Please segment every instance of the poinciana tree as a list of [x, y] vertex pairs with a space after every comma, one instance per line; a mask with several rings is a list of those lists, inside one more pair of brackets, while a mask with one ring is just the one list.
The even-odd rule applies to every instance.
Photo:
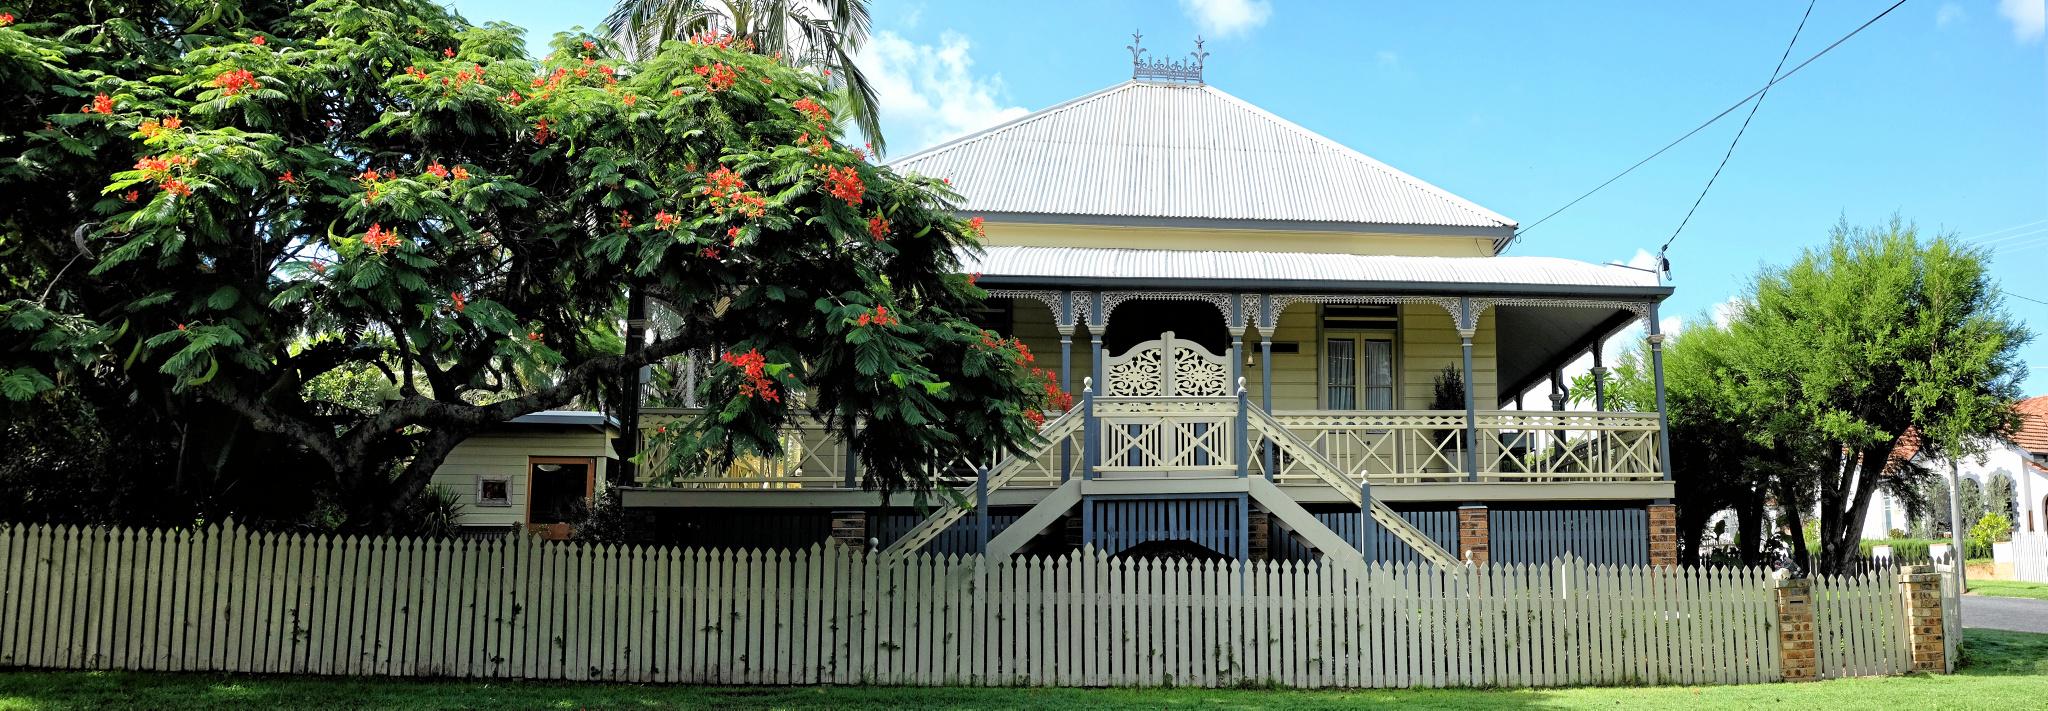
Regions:
[[[673, 431], [678, 461], [699, 469], [780, 446], [776, 428], [798, 414], [861, 423], [856, 437], [869, 487], [927, 490], [926, 464], [1024, 445], [1035, 436], [1031, 417], [1055, 395], [1015, 343], [992, 340], [963, 317], [985, 295], [957, 270], [959, 252], [976, 244], [978, 225], [956, 218], [943, 183], [894, 173], [837, 141], [818, 80], [722, 36], [670, 43], [638, 63], [611, 60], [601, 36], [558, 36], [550, 57], [528, 59], [517, 28], [471, 25], [430, 2], [323, 0], [305, 5], [184, 2], [44, 6], [0, 29], [0, 73], [17, 99], [0, 108], [0, 236], [10, 253], [1, 319], [8, 398], [27, 411], [67, 378], [123, 378], [208, 399], [321, 458], [342, 529], [393, 529], [447, 453], [467, 435], [522, 414], [560, 406], [651, 363], [697, 349], [727, 354], [701, 385], [710, 413]], [[680, 327], [641, 348], [621, 349], [615, 321], [632, 286], [680, 316]], [[396, 394], [380, 406], [334, 402], [316, 380], [367, 369], [383, 374]]]

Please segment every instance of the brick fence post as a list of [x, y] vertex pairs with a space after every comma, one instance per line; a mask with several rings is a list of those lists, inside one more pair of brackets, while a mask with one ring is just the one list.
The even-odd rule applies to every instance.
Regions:
[[854, 550], [861, 551], [867, 550], [869, 545], [868, 524], [868, 515], [866, 511], [853, 510], [831, 511], [831, 539]]
[[1677, 566], [1677, 528], [1675, 504], [1652, 504], [1647, 507], [1647, 517], [1649, 562], [1653, 566], [1668, 567]]
[[1458, 554], [1461, 559], [1475, 565], [1486, 565], [1490, 558], [1490, 520], [1489, 511], [1484, 505], [1465, 505], [1458, 508]]
[[1781, 678], [1786, 681], [1810, 681], [1818, 679], [1818, 666], [1816, 642], [1815, 613], [1812, 605], [1810, 581], [1804, 578], [1794, 578], [1781, 570], [1772, 580], [1779, 620], [1778, 642], [1781, 653]]
[[1942, 592], [1942, 575], [1934, 565], [1902, 567], [1898, 583], [1907, 618], [1908, 641], [1912, 656], [1910, 671], [1939, 673], [1947, 671], [1946, 647]]

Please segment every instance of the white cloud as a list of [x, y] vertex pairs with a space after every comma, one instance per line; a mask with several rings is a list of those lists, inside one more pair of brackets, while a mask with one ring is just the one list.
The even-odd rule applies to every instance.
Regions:
[[1630, 267], [1641, 270], [1656, 271], [1660, 268], [1657, 255], [1640, 248], [1624, 263]]
[[1739, 296], [1731, 296], [1727, 300], [1715, 304], [1710, 310], [1710, 318], [1717, 327], [1727, 327], [1732, 321], [1749, 303]]
[[2022, 42], [2029, 42], [2041, 39], [2048, 28], [2048, 0], [2000, 0], [1998, 12], [2012, 24], [2015, 38]]
[[1378, 50], [1375, 55], [1377, 63], [1383, 67], [1392, 67], [1398, 65], [1400, 59], [1399, 54], [1391, 50]]
[[1948, 2], [1940, 6], [1936, 14], [1936, 22], [1938, 27], [1947, 27], [1966, 18], [1966, 11], [1962, 6], [1954, 2]]
[[943, 32], [937, 45], [919, 44], [887, 30], [874, 35], [855, 61], [875, 87], [892, 155], [901, 155], [1027, 114], [1027, 109], [1002, 101], [1003, 85], [1000, 74], [979, 75], [974, 72], [970, 40], [954, 31]]
[[1253, 29], [1265, 23], [1272, 11], [1270, 0], [1179, 0], [1182, 8], [1204, 33], [1216, 37], [1226, 37]]

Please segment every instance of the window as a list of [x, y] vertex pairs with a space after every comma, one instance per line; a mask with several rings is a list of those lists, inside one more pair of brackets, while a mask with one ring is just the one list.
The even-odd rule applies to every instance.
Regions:
[[1395, 385], [1393, 341], [1389, 333], [1363, 333], [1349, 334], [1333, 333], [1326, 338], [1324, 372], [1326, 388], [1324, 407], [1331, 410], [1390, 409], [1394, 407]]
[[477, 477], [477, 491], [476, 500], [478, 506], [490, 506], [507, 507], [511, 506], [510, 486], [511, 482], [510, 477], [499, 475], [485, 475]]

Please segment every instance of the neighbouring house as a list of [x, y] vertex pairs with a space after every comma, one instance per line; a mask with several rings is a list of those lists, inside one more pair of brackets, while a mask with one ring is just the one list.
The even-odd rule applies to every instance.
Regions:
[[496, 535], [522, 528], [550, 538], [567, 538], [573, 523], [605, 484], [606, 472], [618, 456], [610, 441], [619, 433], [617, 421], [603, 413], [583, 411], [546, 411], [520, 416], [489, 431], [468, 438], [451, 451], [433, 476], [432, 484], [454, 497], [460, 506], [457, 522], [470, 535]]
[[[1999, 476], [2011, 479], [2016, 531], [2026, 533], [2048, 531], [2048, 395], [2021, 400], [2014, 407], [2021, 419], [2021, 426], [2008, 437], [1983, 439], [1977, 442], [1982, 454], [1959, 457], [1953, 464], [1959, 478], [1976, 482], [1987, 495], [1987, 507], [2000, 511], [1988, 498], [1990, 481]], [[1863, 522], [1863, 537], [1867, 539], [1887, 539], [1892, 530], [1910, 530], [1912, 521], [1903, 503], [1888, 493], [1879, 490], [1874, 496]], [[1946, 480], [1951, 467], [1950, 459], [1930, 455], [1916, 448], [1907, 457]], [[1927, 503], [1947, 511], [1948, 501], [1932, 501]]]
[[[963, 197], [962, 214], [986, 219], [986, 249], [964, 260], [994, 297], [982, 325], [1022, 339], [1071, 392], [1092, 394], [1043, 427], [1049, 444], [1022, 456], [932, 467], [977, 504], [922, 513], [859, 488], [858, 464], [836, 434], [811, 425], [791, 429], [788, 456], [717, 472], [642, 472], [621, 499], [667, 539], [692, 545], [797, 547], [834, 538], [899, 550], [1047, 554], [1077, 547], [1232, 557], [1545, 561], [1568, 553], [1602, 563], [1668, 563], [1676, 560], [1672, 494], [1661, 412], [1578, 411], [1508, 409], [1517, 394], [1558, 379], [1561, 368], [1632, 328], [1647, 325], [1654, 360], [1658, 304], [1673, 292], [1653, 272], [1504, 251], [1515, 239], [1517, 222], [1202, 82], [1200, 63], [1167, 66], [1145, 59], [1124, 82], [893, 161], [895, 170], [947, 179]], [[1448, 373], [1466, 386], [1441, 402], [1436, 382]], [[644, 424], [650, 429], [690, 409], [655, 410]]]

